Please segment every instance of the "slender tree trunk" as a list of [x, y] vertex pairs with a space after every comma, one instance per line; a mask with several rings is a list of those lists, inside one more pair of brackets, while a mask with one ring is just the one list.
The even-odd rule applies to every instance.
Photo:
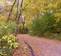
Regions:
[[15, 20], [17, 20], [19, 13], [19, 0], [17, 0], [17, 9], [16, 16]]
[[20, 9], [20, 13], [19, 13], [16, 23], [17, 21], [17, 25], [16, 34], [20, 33], [19, 32], [19, 25], [20, 21], [19, 23], [20, 16], [22, 16], [22, 10], [23, 0], [21, 0]]
[[16, 0], [15, 0], [12, 6], [8, 16], [7, 23], [10, 19], [10, 16], [12, 12], [14, 6], [16, 2]]
[[17, 11], [15, 21], [16, 19], [17, 26], [15, 34], [15, 37], [17, 35], [19, 31], [19, 27], [17, 21], [19, 13], [18, 9], [19, 11], [19, 0], [17, 0]]
[[17, 21], [18, 25], [19, 23], [20, 16], [22, 16], [22, 10], [23, 0], [22, 0], [20, 6], [20, 11]]

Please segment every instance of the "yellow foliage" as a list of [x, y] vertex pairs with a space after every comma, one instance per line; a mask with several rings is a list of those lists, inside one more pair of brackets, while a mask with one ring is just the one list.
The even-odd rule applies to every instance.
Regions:
[[[50, 10], [51, 11], [52, 10], [57, 18], [61, 18], [61, 11], [60, 9], [60, 12], [58, 12], [60, 8], [61, 9], [61, 0], [24, 0], [24, 4], [23, 7], [25, 7], [24, 11], [23, 12], [23, 16], [24, 14], [28, 25], [29, 23], [30, 25], [32, 18], [33, 20], [33, 16], [34, 17], [41, 13], [41, 12], [45, 12]], [[26, 5], [28, 6], [25, 6]], [[57, 12], [57, 10], [58, 10], [58, 11]]]
[[[23, 14], [25, 16], [26, 22], [27, 24], [30, 24], [33, 18], [36, 17], [38, 14], [41, 14], [42, 12], [51, 11], [52, 10], [57, 18], [61, 18], [61, 0], [23, 0], [23, 7], [22, 8], [23, 8]], [[14, 7], [12, 14], [14, 14], [13, 17], [15, 17], [16, 14], [16, 7]], [[0, 19], [3, 19], [4, 18], [4, 21], [6, 17], [5, 16], [0, 16]], [[9, 11], [9, 9], [12, 8], [8, 6], [8, 7], [6, 7], [6, 10]], [[5, 1], [5, 0], [1, 0], [1, 2]], [[9, 8], [8, 8], [9, 7]], [[58, 12], [59, 11], [59, 12]]]

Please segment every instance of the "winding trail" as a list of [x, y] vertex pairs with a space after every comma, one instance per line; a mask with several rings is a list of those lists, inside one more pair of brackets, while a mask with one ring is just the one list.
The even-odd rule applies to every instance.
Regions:
[[[20, 44], [21, 42], [25, 45], [23, 47], [27, 46], [28, 49], [31, 49], [27, 51], [31, 53], [29, 54], [30, 53], [26, 53], [29, 55], [21, 55], [21, 52], [19, 52], [19, 55], [13, 55], [16, 56], [33, 56], [31, 55], [36, 56], [61, 56], [61, 41], [56, 40], [52, 40], [44, 38], [41, 38], [37, 37], [24, 34], [22, 35], [23, 34], [18, 34], [17, 36], [17, 40], [18, 40]], [[18, 49], [19, 51], [21, 50], [19, 49]], [[16, 51], [16, 53], [17, 53], [17, 52]]]

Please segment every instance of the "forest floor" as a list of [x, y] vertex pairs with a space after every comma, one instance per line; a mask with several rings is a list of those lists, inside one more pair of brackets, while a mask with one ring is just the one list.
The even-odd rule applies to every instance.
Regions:
[[20, 45], [19, 46], [16, 50], [14, 50], [13, 56], [61, 56], [61, 41], [48, 39], [44, 38], [40, 37], [42, 38], [38, 37], [32, 36], [25, 34], [18, 34], [17, 37], [17, 39]]

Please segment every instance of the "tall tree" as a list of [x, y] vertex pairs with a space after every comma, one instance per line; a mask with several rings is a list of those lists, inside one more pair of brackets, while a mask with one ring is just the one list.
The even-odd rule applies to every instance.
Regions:
[[9, 13], [7, 21], [11, 20], [10, 19], [10, 16], [12, 12], [14, 6], [16, 2], [16, 0], [15, 0], [13, 4]]

